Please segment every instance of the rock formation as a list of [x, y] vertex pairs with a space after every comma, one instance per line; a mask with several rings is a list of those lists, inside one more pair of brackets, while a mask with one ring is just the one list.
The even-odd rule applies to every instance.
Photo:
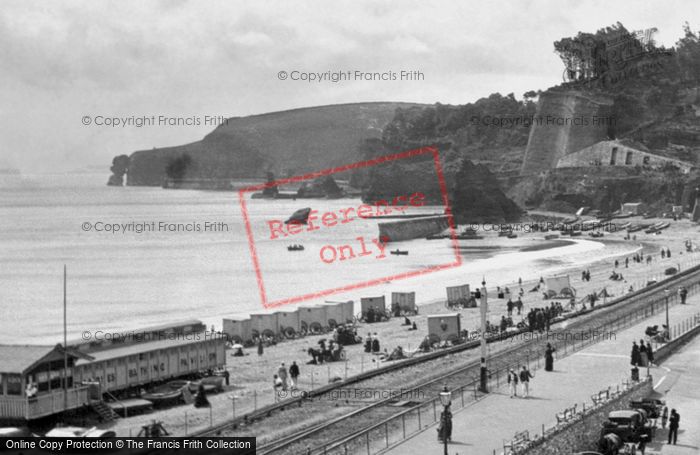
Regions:
[[123, 186], [124, 182], [124, 175], [127, 173], [129, 164], [129, 157], [126, 155], [119, 155], [114, 158], [112, 162], [112, 166], [110, 168], [112, 175], [110, 176], [107, 184], [111, 186]]

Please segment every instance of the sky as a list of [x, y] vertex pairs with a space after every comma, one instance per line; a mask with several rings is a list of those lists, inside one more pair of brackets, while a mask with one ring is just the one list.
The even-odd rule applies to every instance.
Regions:
[[[552, 43], [560, 38], [622, 22], [630, 31], [657, 27], [656, 42], [670, 47], [683, 35], [682, 25], [688, 20], [693, 30], [700, 30], [700, 1], [626, 1], [580, 0], [444, 1], [440, 0], [266, 1], [67, 1], [3, 0], [0, 10], [0, 167], [18, 168], [24, 173], [61, 172], [100, 166], [107, 172], [113, 156], [145, 149], [195, 142], [215, 128], [219, 117], [242, 116], [302, 107], [368, 101], [398, 101], [463, 105], [495, 92], [515, 94], [519, 98], [528, 90], [544, 89], [562, 82], [563, 64], [554, 52]], [[331, 71], [395, 72], [397, 80], [324, 82], [291, 80], [305, 72], [320, 73]], [[422, 72], [422, 80], [399, 80], [401, 70]], [[133, 123], [116, 126], [109, 124], [111, 118], [122, 118]], [[152, 125], [136, 126], [139, 119], [156, 117]], [[279, 72], [286, 71], [287, 79], [281, 81]]]

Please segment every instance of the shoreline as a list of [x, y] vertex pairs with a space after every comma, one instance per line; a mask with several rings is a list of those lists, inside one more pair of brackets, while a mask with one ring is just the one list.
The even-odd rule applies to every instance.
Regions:
[[[227, 350], [227, 368], [231, 373], [232, 385], [223, 393], [209, 396], [214, 424], [232, 416], [230, 396], [235, 396], [236, 416], [273, 402], [272, 376], [283, 361], [288, 366], [295, 360], [300, 367], [299, 390], [308, 390], [327, 383], [335, 378], [350, 377], [384, 363], [375, 355], [364, 353], [362, 344], [345, 346], [347, 361], [307, 366], [307, 348], [318, 346], [318, 342], [331, 334], [321, 334], [286, 341], [265, 348], [263, 356], [258, 356], [255, 348], [246, 348], [244, 357], [234, 357]], [[627, 245], [631, 247], [614, 255], [605, 255], [585, 265], [563, 265], [558, 268], [560, 274], [569, 274], [572, 286], [577, 290], [577, 301], [593, 292], [600, 292], [604, 287], [614, 296], [626, 294], [630, 285], [637, 289], [649, 280], [662, 277], [666, 268], [679, 264], [683, 267], [700, 262], [696, 243], [694, 253], [685, 253], [684, 242], [698, 229], [696, 224], [685, 220], [675, 223], [660, 235], [638, 235], [636, 240], [623, 240], [624, 232], [612, 233], [593, 241], [607, 245]], [[409, 352], [416, 349], [427, 334], [427, 315], [460, 312], [462, 321], [462, 328], [470, 331], [479, 327], [479, 308], [448, 310], [445, 306], [445, 297], [417, 302], [419, 314], [409, 319], [418, 325], [417, 331], [408, 331], [401, 318], [394, 318], [386, 322], [357, 325], [358, 334], [364, 338], [369, 333], [376, 334], [381, 344], [381, 350], [389, 353], [398, 346]], [[167, 430], [176, 436], [190, 432], [209, 426], [210, 410], [199, 410], [186, 405], [119, 420], [112, 428], [118, 435], [129, 434], [154, 419], [167, 421]], [[541, 292], [528, 292], [540, 279], [523, 279], [523, 318], [530, 309], [550, 304], [542, 299]], [[627, 269], [622, 259], [617, 271], [625, 276], [624, 281], [612, 281], [607, 278], [614, 267], [614, 260], [640, 253], [653, 256], [652, 264], [630, 262]], [[494, 324], [505, 312], [506, 300], [489, 297], [488, 319]], [[500, 287], [509, 286], [514, 297], [518, 292], [517, 276], [507, 283], [497, 283]], [[592, 273], [590, 282], [581, 281], [580, 271], [587, 268]], [[660, 259], [660, 248], [670, 248], [673, 254], [672, 258]], [[490, 297], [495, 287], [495, 283], [488, 287]], [[518, 323], [518, 317], [514, 311], [513, 322]], [[277, 430], [271, 428], [271, 434], [262, 436], [268, 438]], [[576, 243], [578, 238], [570, 241]]]

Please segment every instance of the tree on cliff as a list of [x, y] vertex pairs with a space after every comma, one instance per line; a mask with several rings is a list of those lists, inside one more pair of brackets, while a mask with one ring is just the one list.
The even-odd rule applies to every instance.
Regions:
[[694, 33], [687, 22], [684, 26], [685, 36], [676, 43], [676, 47], [679, 65], [682, 73], [682, 79], [695, 82], [700, 81], [700, 33]]
[[167, 177], [176, 181], [184, 178], [186, 174], [188, 169], [192, 163], [191, 157], [188, 154], [184, 154], [176, 158], [170, 160], [166, 166], [166, 175]]

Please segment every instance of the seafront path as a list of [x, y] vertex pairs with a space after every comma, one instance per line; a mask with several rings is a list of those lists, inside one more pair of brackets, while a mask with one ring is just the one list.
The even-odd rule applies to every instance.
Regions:
[[681, 455], [692, 455], [700, 453], [700, 337], [697, 337], [662, 364], [664, 368], [668, 368], [668, 372], [656, 389], [662, 393], [666, 393], [666, 400], [669, 405], [669, 410], [675, 406], [681, 416], [681, 423], [679, 428], [677, 445], [667, 445], [667, 430], [659, 430], [657, 440], [647, 446], [646, 454]]
[[[452, 441], [448, 448], [449, 455], [490, 455], [502, 453], [504, 440], [510, 440], [516, 432], [528, 430], [531, 435], [541, 434], [543, 425], [548, 428], [556, 423], [556, 414], [577, 403], [579, 411], [583, 404], [592, 405], [591, 395], [610, 386], [614, 388], [630, 378], [630, 354], [633, 341], [642, 339], [647, 326], [665, 324], [665, 313], [660, 313], [622, 331], [612, 332], [608, 338], [561, 359], [555, 359], [553, 372], [545, 372], [541, 361], [539, 370], [532, 370], [534, 377], [530, 382], [530, 398], [510, 398], [507, 388], [503, 386], [470, 405], [456, 411], [453, 415]], [[649, 445], [648, 453], [678, 454], [697, 453], [698, 424], [700, 420], [700, 337], [693, 342], [693, 348], [688, 347], [659, 366], [648, 368], [657, 392], [663, 393], [670, 388], [667, 401], [669, 408], [676, 407], [683, 418], [678, 440], [684, 445], [673, 448], [665, 447], [666, 430], [660, 430], [655, 442]], [[396, 455], [411, 453], [433, 454], [442, 452], [442, 445], [437, 439], [437, 425], [433, 424], [414, 436], [398, 443], [384, 452]], [[670, 326], [692, 319], [700, 312], [700, 296], [695, 295], [684, 305], [675, 305], [669, 309]], [[640, 376], [646, 375], [646, 369], [640, 367]], [[688, 359], [693, 358], [695, 363], [690, 365]]]

